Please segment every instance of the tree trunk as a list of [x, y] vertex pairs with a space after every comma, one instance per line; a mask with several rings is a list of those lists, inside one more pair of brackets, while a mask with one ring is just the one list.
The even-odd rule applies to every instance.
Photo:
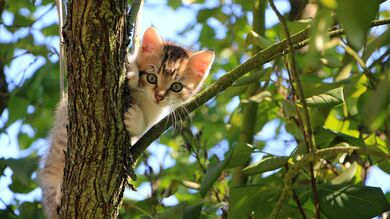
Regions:
[[65, 167], [60, 214], [60, 218], [116, 218], [118, 213], [126, 183], [126, 172], [123, 167], [126, 147], [129, 143], [129, 139], [124, 129], [123, 123], [124, 101], [124, 67], [128, 37], [126, 19], [128, 8], [126, 0], [71, 0], [68, 2], [67, 19], [64, 31], [68, 65], [68, 137], [68, 142]]

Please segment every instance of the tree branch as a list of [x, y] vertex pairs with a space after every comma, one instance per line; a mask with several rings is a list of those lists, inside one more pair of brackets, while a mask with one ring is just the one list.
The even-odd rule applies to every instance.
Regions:
[[[246, 73], [261, 66], [266, 63], [271, 61], [288, 53], [286, 39], [274, 44], [258, 53], [220, 78], [207, 88], [201, 92], [190, 102], [176, 109], [174, 113], [184, 119], [188, 114], [196, 109], [230, 86], [240, 77]], [[169, 115], [155, 125], [150, 129], [131, 147], [130, 151], [134, 160], [136, 160], [144, 150], [168, 128], [172, 125], [172, 121], [167, 118], [173, 115]], [[310, 27], [291, 36], [291, 41], [294, 45], [295, 50], [309, 44], [309, 33], [311, 28]], [[390, 23], [390, 18], [386, 18], [384, 19], [376, 20], [371, 23], [372, 27]], [[344, 34], [344, 29], [342, 28], [329, 32], [329, 37], [335, 37]]]

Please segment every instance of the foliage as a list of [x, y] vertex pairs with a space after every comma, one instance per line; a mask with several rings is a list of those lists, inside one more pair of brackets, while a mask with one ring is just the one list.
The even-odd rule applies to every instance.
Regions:
[[[293, 53], [305, 100], [296, 97], [297, 84], [291, 81], [291, 56], [278, 57], [266, 64], [264, 69], [257, 69], [241, 77], [233, 85], [199, 108], [192, 114], [192, 118], [176, 124], [158, 140], [159, 146], [154, 145], [140, 157], [137, 168], [138, 178], [134, 185], [139, 188], [150, 187], [150, 196], [141, 200], [125, 198], [120, 218], [135, 218], [143, 216], [159, 218], [248, 218], [266, 218], [270, 216], [284, 191], [292, 194], [280, 209], [277, 218], [300, 218], [303, 214], [308, 218], [316, 217], [315, 206], [319, 202], [321, 218], [370, 218], [390, 210], [389, 193], [385, 194], [379, 188], [365, 186], [368, 172], [372, 166], [377, 166], [386, 173], [390, 174], [390, 134], [389, 127], [390, 103], [389, 32], [387, 26], [370, 30], [372, 19], [389, 17], [389, 11], [378, 11], [380, 1], [348, 0], [338, 1], [322, 0], [315, 18], [311, 20], [288, 21], [287, 25], [291, 35], [311, 26], [309, 45]], [[52, 40], [58, 33], [58, 24], [41, 22], [46, 11], [54, 10], [53, 3], [44, 0], [34, 5], [29, 1], [4, 2], [0, 30], [12, 34], [9, 39], [0, 38], [0, 67], [5, 68], [9, 94], [6, 109], [2, 114], [1, 125], [2, 138], [6, 138], [12, 127], [17, 127], [18, 141], [9, 143], [18, 146], [23, 156], [0, 159], [0, 173], [4, 175], [12, 172], [12, 182], [8, 187], [15, 194], [28, 194], [38, 187], [34, 170], [38, 167], [37, 153], [41, 155], [42, 139], [48, 135], [54, 108], [59, 96], [58, 53], [46, 41]], [[209, 85], [250, 57], [253, 45], [264, 49], [285, 38], [286, 34], [280, 22], [267, 26], [264, 36], [254, 32], [251, 23], [253, 6], [251, 1], [242, 0], [205, 2], [200, 0], [184, 1], [174, 0], [166, 4], [176, 11], [189, 7], [195, 9], [198, 17], [179, 34], [184, 36], [193, 29], [200, 30], [193, 47], [212, 48], [217, 56], [211, 75], [205, 82]], [[26, 217], [43, 218], [38, 200], [24, 201], [16, 196], [0, 212], [1, 218]], [[316, 149], [330, 150], [340, 147], [357, 147], [365, 150], [333, 151], [332, 156], [312, 156], [311, 165], [301, 161], [309, 158], [305, 129], [309, 124], [312, 136]], [[256, 103], [257, 115], [252, 115], [254, 131], [253, 141], [243, 142], [241, 137], [250, 125], [244, 122], [245, 113], [243, 109], [248, 103]], [[9, 72], [10, 67], [22, 58], [34, 61], [19, 72]], [[344, 26], [346, 36], [331, 38], [327, 35], [328, 29]], [[246, 177], [245, 184], [232, 185], [232, 176], [241, 170]], [[158, 165], [156, 161], [156, 153], [160, 153], [162, 147], [166, 153]], [[250, 96], [247, 91], [252, 84], [258, 84], [259, 88]], [[312, 172], [316, 177], [316, 189], [312, 185]], [[168, 204], [172, 197], [177, 200], [177, 204]], [[303, 116], [305, 109], [308, 113], [309, 121]], [[8, 146], [1, 144], [1, 150], [6, 150]], [[317, 201], [312, 193], [319, 195]], [[273, 125], [276, 129], [266, 130]], [[273, 13], [268, 6], [267, 12]]]

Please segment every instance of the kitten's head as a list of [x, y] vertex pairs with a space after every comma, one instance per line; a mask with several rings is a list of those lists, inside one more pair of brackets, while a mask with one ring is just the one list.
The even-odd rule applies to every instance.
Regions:
[[160, 106], [177, 106], [189, 100], [192, 96], [198, 92], [204, 80], [207, 76], [214, 58], [214, 52], [206, 50], [204, 51], [192, 52], [180, 46], [168, 42], [164, 42], [153, 27], [149, 27], [145, 32], [143, 37], [141, 46], [136, 57], [136, 63], [139, 69], [140, 74], [138, 86], [145, 91], [148, 100]]

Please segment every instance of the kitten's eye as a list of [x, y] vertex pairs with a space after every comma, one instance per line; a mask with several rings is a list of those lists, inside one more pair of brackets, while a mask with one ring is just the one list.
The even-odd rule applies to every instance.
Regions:
[[179, 92], [183, 89], [183, 85], [182, 84], [178, 82], [174, 82], [171, 86], [170, 89], [175, 92]]
[[156, 84], [157, 82], [157, 76], [155, 74], [149, 73], [148, 73], [146, 77], [147, 81], [151, 84]]

